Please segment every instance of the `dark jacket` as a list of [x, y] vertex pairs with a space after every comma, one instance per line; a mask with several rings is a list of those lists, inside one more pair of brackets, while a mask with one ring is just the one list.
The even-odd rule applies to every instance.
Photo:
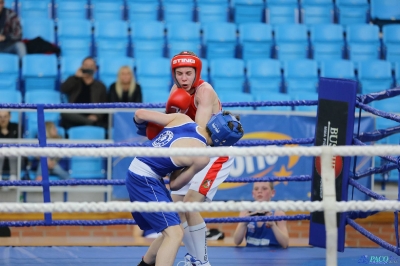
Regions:
[[0, 35], [4, 35], [6, 39], [2, 42], [0, 42], [0, 49], [8, 47], [8, 46], [13, 44], [18, 41], [21, 41], [22, 37], [22, 29], [18, 15], [13, 11], [12, 10], [7, 8], [3, 8], [3, 9], [0, 13]]
[[[123, 102], [122, 99], [121, 97], [120, 99], [116, 91], [116, 83], [114, 83], [110, 85], [110, 86], [108, 94], [108, 101], [111, 102]], [[141, 86], [138, 84], [136, 84], [136, 88], [132, 95], [129, 97], [127, 102], [134, 102], [141, 103], [142, 101], [142, 97]]]
[[0, 138], [18, 138], [18, 124], [10, 122], [8, 125], [8, 133], [7, 135], [3, 135], [0, 129]]

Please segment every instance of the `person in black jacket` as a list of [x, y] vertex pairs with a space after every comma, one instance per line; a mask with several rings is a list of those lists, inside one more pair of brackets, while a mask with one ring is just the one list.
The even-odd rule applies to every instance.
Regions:
[[[18, 124], [10, 122], [11, 115], [9, 111], [0, 111], [0, 138], [7, 138], [16, 139], [19, 137], [18, 130]], [[2, 178], [3, 168], [5, 160], [7, 158], [9, 163], [9, 180], [13, 181], [16, 180], [17, 174], [17, 157], [5, 157], [0, 157], [0, 181]]]
[[142, 103], [142, 94], [140, 85], [136, 83], [135, 77], [134, 77], [132, 69], [128, 66], [123, 66], [119, 69], [118, 74], [117, 81], [110, 85], [108, 96], [108, 102], [135, 102]]

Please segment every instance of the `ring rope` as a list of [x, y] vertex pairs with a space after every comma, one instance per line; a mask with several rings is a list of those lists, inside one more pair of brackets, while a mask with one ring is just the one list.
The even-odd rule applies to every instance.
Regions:
[[387, 200], [387, 198], [383, 196], [376, 193], [362, 185], [355, 181], [354, 179], [350, 178], [349, 180], [349, 184], [356, 188], [360, 191], [367, 195], [368, 196], [378, 200]]

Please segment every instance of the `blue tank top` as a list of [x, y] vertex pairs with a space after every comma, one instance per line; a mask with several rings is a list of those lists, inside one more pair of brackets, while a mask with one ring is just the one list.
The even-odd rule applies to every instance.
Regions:
[[275, 236], [271, 228], [266, 227], [265, 221], [260, 227], [257, 226], [257, 222], [249, 222], [247, 226], [246, 239], [246, 246], [250, 247], [271, 246], [280, 246], [280, 245]]
[[[198, 128], [197, 124], [193, 122], [189, 122], [182, 125], [177, 126], [173, 127], [165, 127], [155, 138], [144, 143], [144, 146], [149, 147], [159, 147], [168, 148], [176, 141], [183, 138], [191, 138], [196, 139], [203, 143], [207, 145], [206, 138], [198, 132]], [[170, 157], [135, 157], [150, 167], [152, 171], [161, 177], [163, 177], [177, 169], [181, 169], [183, 166], [178, 166], [172, 161]]]

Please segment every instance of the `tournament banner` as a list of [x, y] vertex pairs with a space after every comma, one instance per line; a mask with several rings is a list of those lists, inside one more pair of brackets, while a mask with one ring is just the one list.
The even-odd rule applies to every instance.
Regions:
[[[314, 138], [315, 133], [316, 117], [308, 115], [300, 115], [295, 112], [292, 114], [273, 114], [266, 112], [242, 113], [238, 111], [231, 112], [240, 114], [245, 133], [243, 139], [250, 140], [288, 140], [298, 138]], [[313, 157], [285, 156], [287, 157], [269, 156], [247, 157], [242, 157], [235, 157], [234, 164], [230, 173], [230, 178], [257, 177], [273, 176], [278, 177], [301, 175], [312, 175]], [[136, 134], [136, 128], [132, 121], [133, 112], [116, 112], [113, 117], [113, 138], [115, 143], [126, 142], [141, 142], [147, 139]], [[286, 181], [282, 182], [274, 182], [276, 194], [272, 200], [297, 200], [308, 201], [311, 197], [311, 181], [301, 182], [297, 181], [291, 182]], [[240, 201], [253, 201], [252, 192], [253, 183], [225, 183], [220, 186], [213, 200], [225, 201], [229, 200]], [[127, 170], [132, 158], [115, 157], [112, 162], [113, 170], [112, 179], [125, 179]], [[114, 186], [112, 195], [114, 200], [129, 200], [128, 194], [125, 186]], [[360, 128], [361, 132], [372, 131], [374, 127], [373, 119], [370, 117], [361, 118], [361, 123]], [[358, 157], [357, 164], [357, 171], [365, 170], [371, 166], [371, 157]], [[369, 198], [364, 194], [356, 190], [354, 193], [354, 199], [361, 200], [366, 200]], [[358, 181], [367, 187], [371, 185], [371, 178], [363, 178]], [[353, 193], [350, 189], [349, 193]]]
[[[320, 78], [319, 85], [319, 93], [317, 117], [317, 122], [315, 132], [315, 146], [320, 146], [324, 145], [331, 146], [351, 145], [353, 140], [354, 122], [356, 95], [358, 85], [357, 81], [338, 79]], [[348, 181], [350, 168], [351, 158], [345, 157], [337, 156], [332, 158], [332, 167], [335, 171], [335, 179], [336, 201], [348, 201]], [[326, 236], [324, 216], [324, 212], [311, 212], [309, 243], [311, 245], [326, 248]], [[311, 195], [311, 201], [319, 201], [323, 200], [321, 173], [321, 162], [319, 157], [316, 157], [313, 163]], [[338, 237], [338, 251], [344, 252], [345, 224], [346, 213], [337, 213]]]

